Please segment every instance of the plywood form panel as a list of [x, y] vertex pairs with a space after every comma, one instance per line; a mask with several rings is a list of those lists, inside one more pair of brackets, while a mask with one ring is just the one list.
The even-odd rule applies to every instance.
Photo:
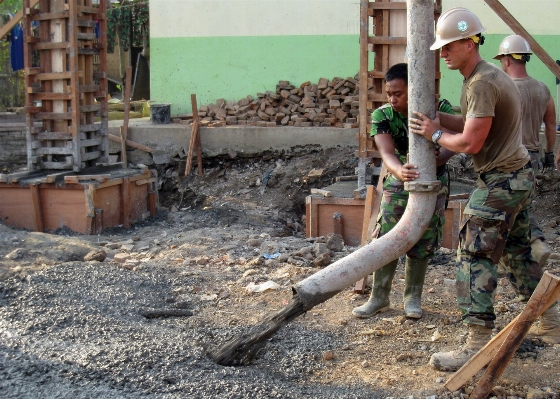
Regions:
[[35, 226], [33, 211], [33, 203], [30, 188], [23, 188], [17, 185], [0, 184], [0, 217], [3, 223], [10, 226], [23, 229], [33, 230]]
[[85, 195], [84, 190], [79, 187], [76, 189], [65, 189], [52, 186], [43, 186], [40, 191], [42, 202], [42, 207], [44, 222], [44, 227], [46, 231], [54, 231], [58, 229], [66, 227], [74, 231], [87, 234], [87, 218], [88, 210], [86, 206]]
[[95, 195], [95, 209], [103, 209], [102, 218], [102, 225], [104, 228], [121, 224], [121, 200], [120, 185], [113, 185], [105, 188], [97, 189]]

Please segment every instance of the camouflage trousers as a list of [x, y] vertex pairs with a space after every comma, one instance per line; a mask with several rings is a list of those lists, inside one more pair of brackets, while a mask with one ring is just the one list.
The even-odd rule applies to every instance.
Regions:
[[461, 227], [457, 255], [457, 300], [465, 323], [483, 325], [490, 329], [494, 327], [495, 314], [493, 306], [495, 290], [497, 286], [497, 269], [496, 264], [504, 251], [507, 255], [511, 269], [510, 280], [518, 294], [529, 297], [542, 277], [542, 270], [531, 254], [530, 241], [530, 220], [529, 210], [534, 187], [534, 177], [533, 170], [529, 164], [518, 171], [507, 173], [496, 171], [482, 174], [477, 182], [477, 188], [473, 191], [465, 208]]
[[[545, 238], [541, 228], [536, 219], [531, 211], [530, 221], [531, 241], [532, 242], [537, 239], [545, 240]], [[534, 151], [529, 153], [531, 157], [531, 162], [534, 172], [540, 169], [541, 164], [539, 152]]]
[[[383, 193], [374, 237], [380, 237], [389, 232], [400, 220], [404, 213], [409, 197], [409, 192], [404, 190], [404, 183], [389, 172], [385, 177], [383, 183]], [[445, 211], [446, 201], [448, 197], [448, 176], [446, 172], [442, 176], [438, 176], [438, 180], [443, 184], [437, 196], [436, 205], [434, 213], [427, 228], [417, 243], [407, 252], [407, 256], [418, 259], [425, 259], [431, 257], [441, 243], [443, 232], [443, 226], [445, 222]]]

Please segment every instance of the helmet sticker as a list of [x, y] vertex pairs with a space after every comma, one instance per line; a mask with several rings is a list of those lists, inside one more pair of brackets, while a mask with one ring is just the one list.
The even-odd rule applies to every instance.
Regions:
[[468, 29], [468, 24], [465, 20], [458, 22], [457, 27], [459, 31], [464, 32]]

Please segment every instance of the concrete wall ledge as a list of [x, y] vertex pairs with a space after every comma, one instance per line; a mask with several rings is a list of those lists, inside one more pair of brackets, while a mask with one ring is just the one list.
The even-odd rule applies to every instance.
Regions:
[[[278, 151], [300, 146], [316, 145], [325, 148], [345, 147], [349, 146], [358, 148], [358, 128], [349, 129], [321, 127], [269, 127], [237, 126], [232, 125], [223, 127], [201, 127], [200, 132], [203, 155], [209, 157], [227, 154], [233, 151], [240, 156], [249, 156], [267, 151]], [[154, 149], [153, 158], [155, 164], [161, 164], [169, 162], [169, 158], [178, 155], [184, 156], [188, 152], [191, 130], [190, 125], [174, 124], [157, 125], [151, 123], [148, 117], [130, 120], [128, 131], [128, 139], [150, 147]], [[109, 125], [109, 133], [120, 136], [119, 129], [123, 121], [111, 121]], [[112, 147], [119, 144], [112, 142]]]

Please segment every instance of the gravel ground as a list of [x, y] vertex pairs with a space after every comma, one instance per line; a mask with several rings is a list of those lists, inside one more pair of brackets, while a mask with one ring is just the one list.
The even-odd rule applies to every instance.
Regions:
[[[12, 278], [0, 283], [0, 391], [4, 397], [17, 398], [90, 398], [183, 397], [202, 398], [334, 398], [382, 397], [385, 393], [358, 386], [335, 386], [307, 382], [307, 377], [323, 366], [316, 358], [318, 353], [338, 346], [345, 341], [344, 337], [305, 328], [295, 323], [283, 329], [271, 341], [264, 356], [248, 367], [224, 367], [216, 365], [206, 357], [204, 347], [209, 344], [221, 342], [241, 330], [241, 326], [235, 329], [209, 324], [199, 317], [146, 319], [138, 312], [147, 309], [165, 309], [173, 299], [173, 292], [196, 284], [193, 278], [178, 271], [170, 273], [162, 267], [147, 265], [137, 273], [109, 264], [93, 262], [69, 262], [29, 275], [24, 279]], [[195, 314], [200, 313], [199, 304], [191, 303]]]
[[[456, 347], [466, 340], [453, 293], [445, 283], [454, 280], [454, 251], [441, 249], [430, 263], [423, 298], [424, 316], [419, 321], [408, 320], [402, 315], [403, 266], [398, 267], [391, 295], [392, 310], [368, 320], [354, 319], [349, 312], [368, 298], [349, 288], [279, 330], [249, 366], [221, 367], [208, 358], [205, 352], [242, 333], [289, 303], [292, 285], [356, 249], [348, 246], [325, 251], [326, 237], [304, 238], [303, 201], [311, 188], [331, 184], [335, 177], [351, 173], [354, 166], [349, 149], [324, 152], [311, 149], [299, 155], [268, 155], [260, 159], [215, 161], [203, 178], [182, 179], [177, 167], [164, 170], [159, 200], [164, 206], [156, 217], [127, 230], [120, 228], [105, 230], [101, 236], [82, 236], [62, 230], [52, 234], [26, 232], [0, 225], [0, 397], [13, 398], [401, 398], [466, 398], [480, 377], [479, 373], [457, 392], [448, 392], [443, 385], [452, 374], [435, 371], [427, 363], [431, 353]], [[491, 394], [496, 398], [557, 399], [560, 392], [560, 345], [545, 345], [537, 340], [525, 340]], [[534, 207], [554, 254], [546, 269], [560, 275], [560, 205], [557, 201], [560, 182], [558, 173], [542, 177]], [[523, 309], [506, 279], [500, 279], [496, 295], [497, 333]], [[146, 311], [185, 312], [181, 317], [145, 318]], [[268, 282], [277, 283], [276, 289], [252, 293], [252, 288]], [[323, 169], [321, 178], [313, 180], [305, 177], [310, 170]], [[453, 167], [453, 177], [468, 180], [461, 166]], [[102, 253], [101, 262], [83, 260], [91, 252]]]

